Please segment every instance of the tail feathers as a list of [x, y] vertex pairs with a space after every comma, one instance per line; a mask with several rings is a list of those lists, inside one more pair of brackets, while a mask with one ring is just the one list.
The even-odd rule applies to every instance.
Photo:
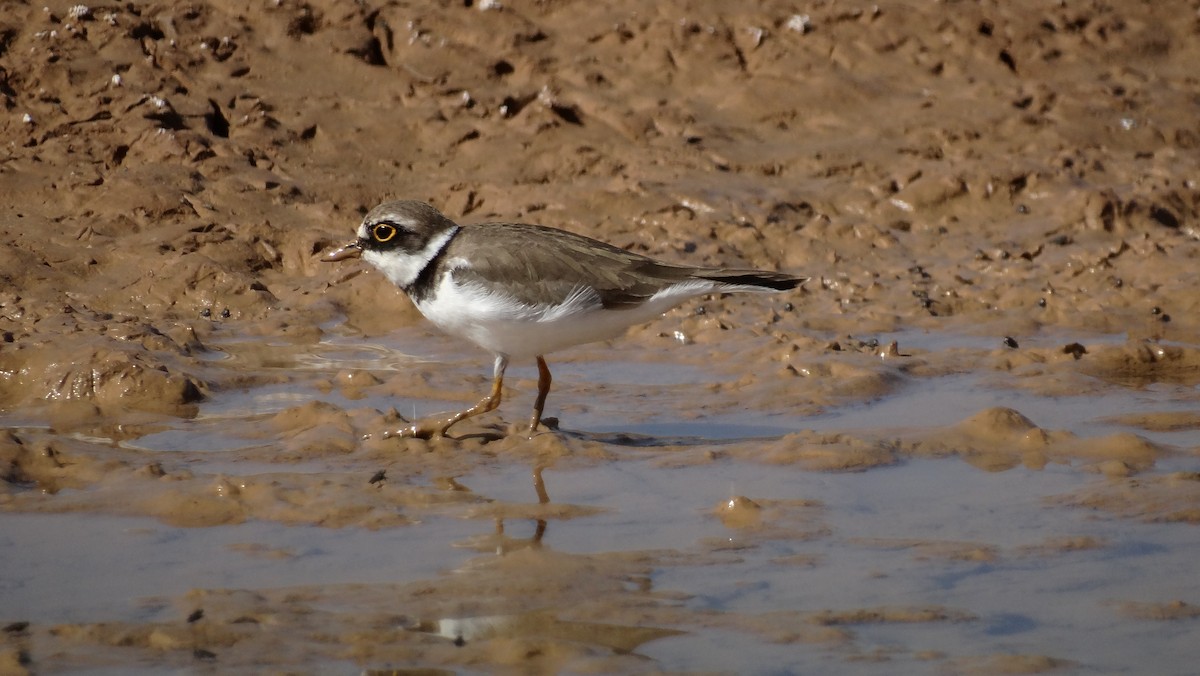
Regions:
[[694, 276], [699, 279], [703, 279], [732, 287], [729, 291], [782, 291], [794, 289], [805, 282], [810, 278], [778, 272], [755, 270], [734, 270], [706, 270], [698, 271]]

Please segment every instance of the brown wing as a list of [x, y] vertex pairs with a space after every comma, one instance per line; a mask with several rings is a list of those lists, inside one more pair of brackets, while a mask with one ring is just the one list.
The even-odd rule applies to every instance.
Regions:
[[666, 264], [571, 232], [536, 225], [509, 223], [466, 225], [446, 250], [447, 258], [464, 257], [472, 261], [472, 266], [456, 269], [453, 274], [459, 281], [482, 281], [529, 304], [551, 304], [584, 287], [595, 290], [604, 308], [629, 307], [639, 305], [665, 285], [688, 279], [698, 270]]

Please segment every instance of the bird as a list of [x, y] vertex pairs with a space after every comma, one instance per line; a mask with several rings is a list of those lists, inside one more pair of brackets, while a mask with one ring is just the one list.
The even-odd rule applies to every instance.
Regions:
[[356, 238], [322, 257], [327, 263], [359, 258], [375, 267], [388, 280], [407, 295], [422, 315], [443, 332], [469, 341], [494, 355], [491, 392], [469, 409], [424, 419], [383, 436], [439, 438], [464, 419], [495, 410], [501, 404], [503, 376], [510, 360], [536, 359], [539, 387], [529, 425], [530, 437], [539, 429], [552, 378], [544, 355], [568, 347], [617, 337], [630, 327], [647, 322], [691, 298], [716, 293], [789, 291], [803, 284], [807, 277], [772, 271], [685, 266], [664, 262], [578, 234], [547, 226], [513, 222], [459, 224], [421, 200], [386, 201], [370, 210], [357, 228]]

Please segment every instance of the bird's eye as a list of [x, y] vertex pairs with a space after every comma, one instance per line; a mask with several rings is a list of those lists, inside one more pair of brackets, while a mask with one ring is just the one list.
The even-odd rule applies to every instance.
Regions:
[[372, 238], [379, 243], [385, 243], [391, 240], [396, 236], [398, 231], [396, 227], [387, 223], [380, 223], [373, 226], [371, 230]]

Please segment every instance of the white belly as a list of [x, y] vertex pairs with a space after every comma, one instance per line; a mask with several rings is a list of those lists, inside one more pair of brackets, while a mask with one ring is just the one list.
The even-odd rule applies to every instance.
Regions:
[[715, 285], [709, 283], [680, 285], [659, 293], [640, 306], [628, 309], [603, 310], [595, 293], [581, 288], [562, 306], [533, 306], [522, 303], [511, 297], [487, 292], [478, 287], [455, 285], [447, 274], [433, 296], [416, 305], [424, 316], [446, 333], [467, 339], [489, 351], [517, 359], [526, 359], [572, 346], [619, 336], [629, 327], [650, 321], [688, 298], [710, 292]]

